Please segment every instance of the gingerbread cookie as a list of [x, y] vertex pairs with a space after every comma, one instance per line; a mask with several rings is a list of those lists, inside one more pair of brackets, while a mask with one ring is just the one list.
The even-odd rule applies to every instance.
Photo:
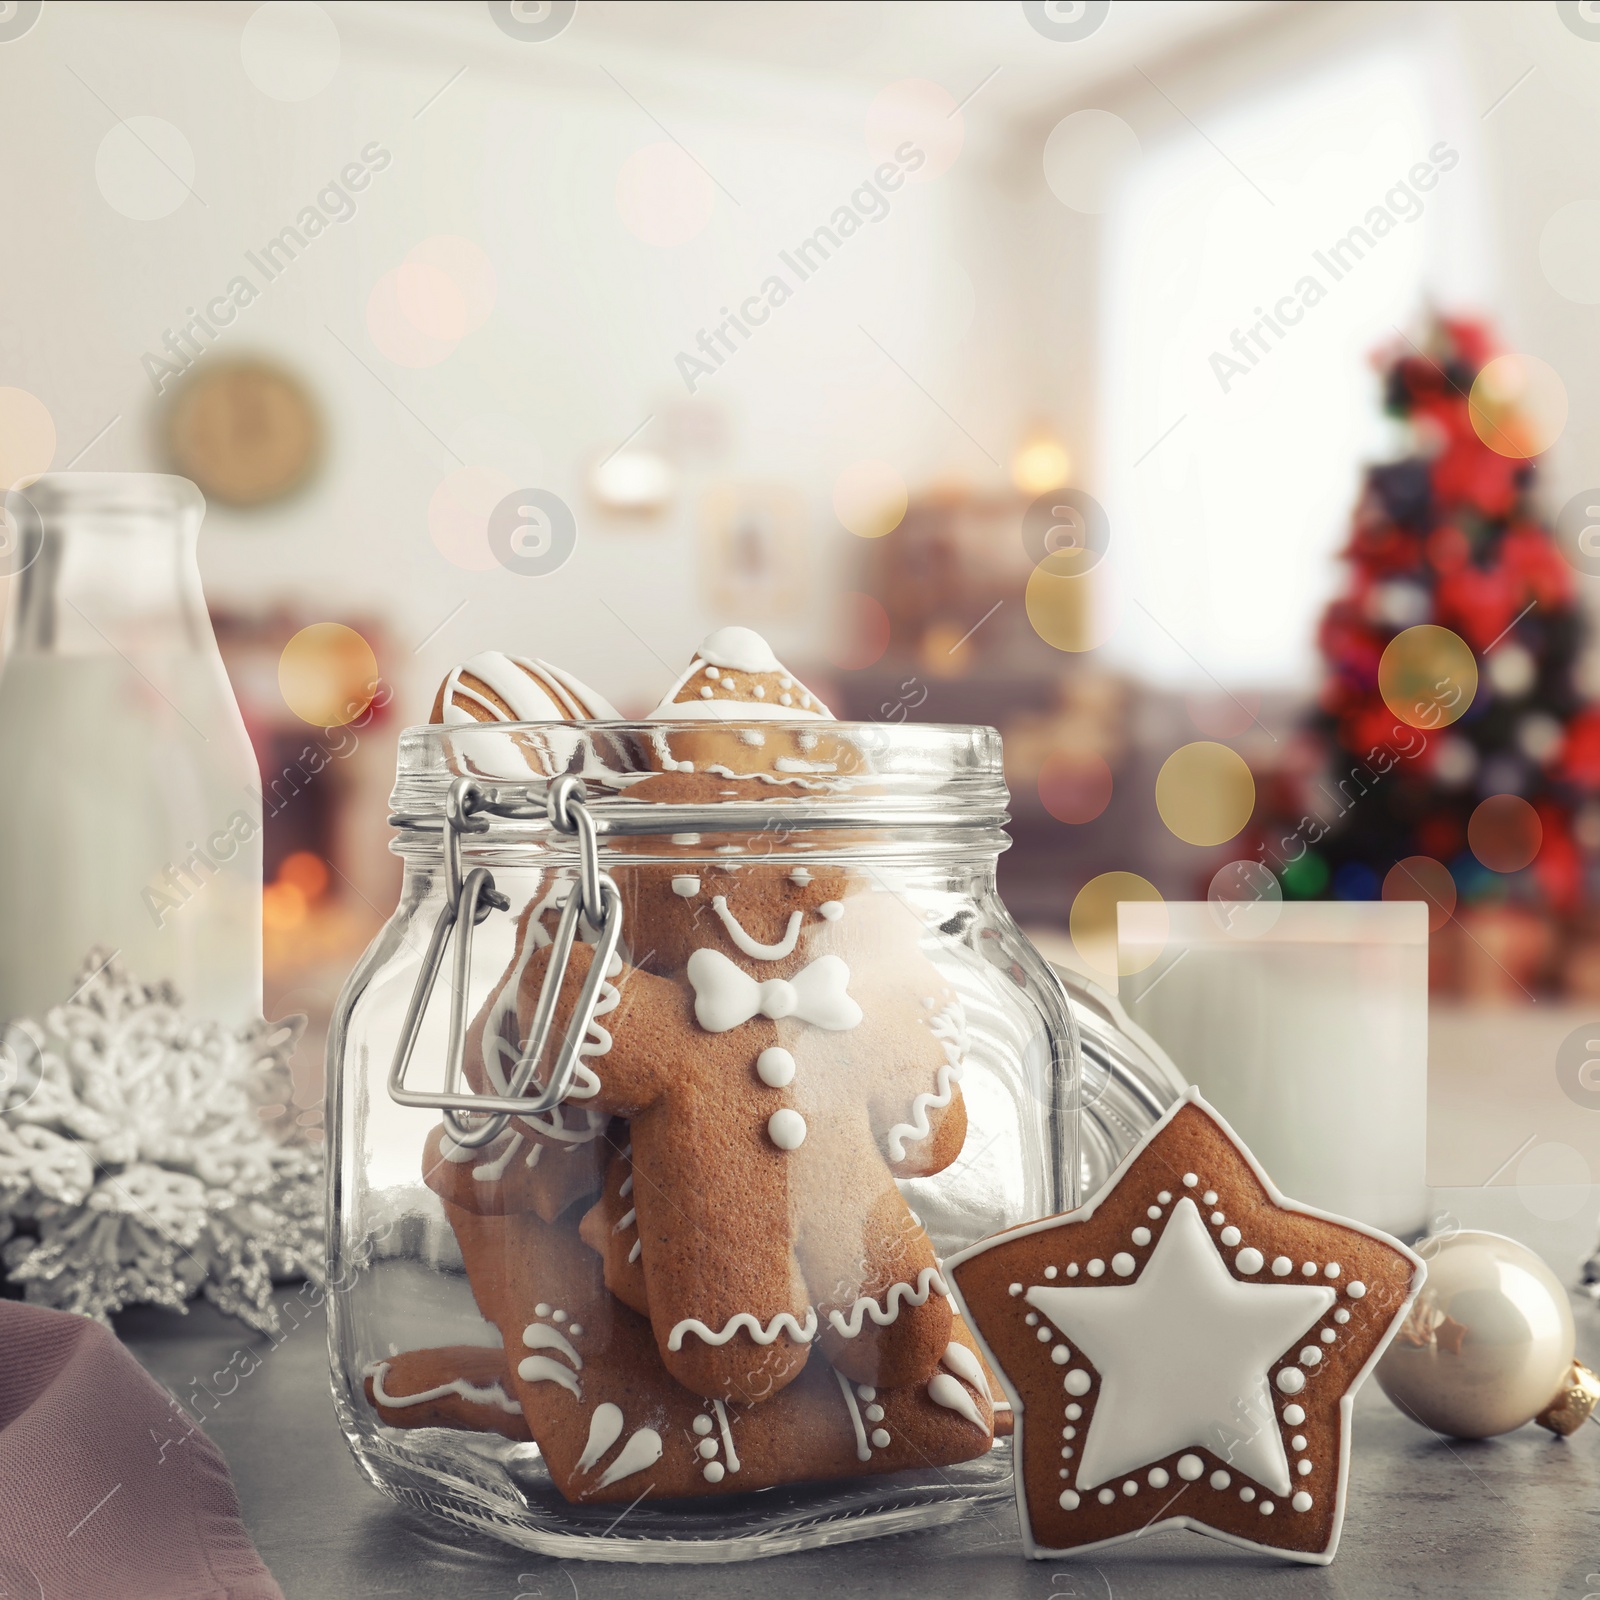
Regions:
[[832, 715], [826, 706], [778, 660], [765, 639], [750, 629], [729, 626], [710, 634], [646, 720], [664, 723], [700, 723], [708, 726], [654, 735], [645, 759], [661, 771], [706, 772], [727, 777], [754, 776], [780, 782], [835, 770], [833, 740], [826, 727]]
[[619, 720], [619, 714], [604, 698], [572, 676], [542, 660], [485, 651], [452, 668], [438, 690], [429, 719], [433, 723], [578, 721]]
[[398, 1354], [367, 1365], [363, 1382], [367, 1399], [387, 1425], [399, 1428], [440, 1427], [499, 1433], [512, 1440], [527, 1441], [531, 1436], [519, 1401], [506, 1393], [504, 1353], [502, 1349], [473, 1346], [452, 1346]]
[[[761, 862], [719, 871], [640, 866], [621, 875], [628, 924], [653, 946], [614, 979], [621, 998], [605, 1020], [611, 1044], [589, 1061], [600, 1083], [593, 1108], [629, 1119], [635, 1220], [646, 1294], [663, 1360], [679, 1382], [709, 1397], [731, 1398], [756, 1362], [775, 1389], [797, 1376], [818, 1338], [829, 1359], [855, 1381], [893, 1388], [930, 1375], [950, 1337], [951, 1310], [932, 1245], [900, 1195], [895, 1177], [936, 1173], [957, 1157], [966, 1131], [959, 1086], [965, 1032], [959, 1004], [916, 947], [921, 926], [898, 902], [866, 881]], [[519, 1026], [528, 1029], [543, 981], [546, 952], [537, 948], [527, 959], [518, 1001]], [[563, 1029], [591, 952], [576, 948], [555, 1017]]]
[[1191, 1088], [1127, 1158], [1095, 1201], [1073, 1213], [1013, 1228], [958, 1254], [947, 1263], [960, 1301], [1017, 1410], [1018, 1500], [1027, 1550], [1035, 1558], [1101, 1547], [1174, 1525], [1316, 1564], [1332, 1560], [1342, 1522], [1353, 1394], [1387, 1344], [1423, 1281], [1423, 1262], [1395, 1239], [1284, 1199], [1216, 1113]]
[[727, 1399], [705, 1399], [680, 1386], [663, 1367], [650, 1323], [607, 1292], [599, 1259], [567, 1223], [545, 1224], [531, 1213], [496, 1216], [450, 1210], [474, 1291], [505, 1339], [507, 1383], [517, 1398], [558, 1490], [574, 1503], [607, 1503], [759, 1490], [778, 1484], [946, 1466], [984, 1454], [992, 1445], [994, 1413], [987, 1376], [971, 1334], [958, 1318], [929, 1378], [894, 1390], [851, 1382], [815, 1353], [803, 1373], [779, 1392], [769, 1392], [757, 1368], [745, 1392]]

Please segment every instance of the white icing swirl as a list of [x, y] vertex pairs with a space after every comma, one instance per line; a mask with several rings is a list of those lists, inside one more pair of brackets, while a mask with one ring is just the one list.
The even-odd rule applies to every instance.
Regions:
[[848, 1313], [836, 1309], [828, 1313], [828, 1321], [841, 1337], [852, 1338], [859, 1336], [865, 1318], [869, 1317], [878, 1326], [886, 1326], [897, 1320], [902, 1302], [917, 1307], [924, 1305], [933, 1291], [947, 1297], [949, 1290], [938, 1269], [930, 1266], [920, 1270], [914, 1287], [908, 1282], [897, 1282], [887, 1289], [881, 1309], [873, 1296], [861, 1296], [854, 1301]]
[[746, 1312], [737, 1313], [717, 1332], [698, 1318], [686, 1318], [674, 1325], [669, 1334], [668, 1349], [672, 1353], [681, 1349], [685, 1335], [692, 1333], [706, 1343], [718, 1346], [724, 1345], [740, 1331], [747, 1331], [754, 1343], [765, 1346], [772, 1343], [785, 1332], [798, 1343], [809, 1343], [816, 1335], [818, 1324], [815, 1308], [808, 1308], [802, 1324], [789, 1312], [780, 1312], [764, 1327], [754, 1314]]

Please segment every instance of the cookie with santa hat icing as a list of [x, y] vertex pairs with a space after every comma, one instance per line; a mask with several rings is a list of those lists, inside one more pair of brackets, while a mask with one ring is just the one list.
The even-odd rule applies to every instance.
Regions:
[[832, 721], [830, 709], [780, 661], [762, 635], [743, 627], [726, 627], [710, 634], [646, 720], [659, 723], [693, 723], [701, 726], [655, 735], [646, 759], [665, 772], [707, 772], [729, 778], [751, 776], [783, 782], [837, 769], [832, 740], [820, 726]]

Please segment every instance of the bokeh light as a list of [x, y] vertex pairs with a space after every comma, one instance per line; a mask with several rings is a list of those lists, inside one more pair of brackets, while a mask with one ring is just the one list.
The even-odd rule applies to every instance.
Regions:
[[1055, 198], [1074, 211], [1091, 215], [1105, 212], [1141, 153], [1141, 143], [1129, 124], [1111, 111], [1086, 109], [1071, 113], [1055, 125], [1045, 143], [1042, 160], [1045, 180]]
[[1117, 934], [1117, 905], [1124, 902], [1142, 902], [1165, 905], [1154, 885], [1135, 873], [1112, 871], [1098, 875], [1083, 886], [1073, 901], [1069, 922], [1073, 944], [1081, 960], [1096, 973], [1107, 976], [1124, 976], [1142, 970], [1154, 962], [1164, 948], [1165, 936], [1119, 957]]
[[427, 339], [453, 347], [465, 333], [467, 313], [465, 298], [449, 274], [433, 265], [408, 259], [394, 272], [397, 307], [407, 322]]
[[0, 491], [10, 490], [48, 470], [54, 457], [57, 439], [53, 418], [44, 403], [28, 391], [13, 387], [0, 387]]
[[331, 82], [340, 64], [341, 44], [338, 30], [328, 13], [312, 0], [277, 0], [257, 7], [246, 21], [240, 37], [241, 60], [246, 76], [256, 88], [273, 99], [285, 102], [299, 102], [312, 98]]
[[1422, 900], [1428, 907], [1429, 932], [1437, 932], [1452, 918], [1457, 902], [1457, 886], [1451, 873], [1443, 863], [1427, 855], [1415, 855], [1403, 859], [1390, 868], [1383, 881], [1382, 898], [1386, 901]]
[[1473, 856], [1485, 867], [1497, 873], [1514, 873], [1529, 865], [1537, 856], [1543, 841], [1541, 821], [1533, 806], [1519, 795], [1500, 794], [1486, 798], [1475, 809], [1468, 823], [1467, 838]]
[[159, 117], [137, 115], [115, 123], [105, 134], [96, 150], [95, 177], [102, 196], [113, 209], [131, 220], [152, 221], [171, 215], [191, 196], [196, 160], [191, 145], [179, 129]]
[[642, 242], [664, 248], [677, 247], [695, 238], [709, 224], [715, 208], [716, 189], [712, 179], [679, 144], [664, 141], [642, 147], [627, 158], [619, 169], [615, 190], [615, 207], [624, 227]]
[[1400, 721], [1413, 727], [1434, 730], [1454, 723], [1470, 708], [1478, 686], [1478, 665], [1471, 649], [1456, 632], [1435, 624], [1418, 624], [1397, 634], [1386, 647], [1379, 663], [1379, 690], [1389, 711]]
[[844, 469], [834, 481], [833, 508], [841, 524], [858, 537], [870, 539], [881, 537], [893, 531], [903, 521], [909, 502], [909, 492], [904, 478], [889, 464], [880, 460], [864, 460]]
[[[872, 101], [866, 116], [866, 139], [874, 164], [893, 163], [901, 169], [908, 183], [926, 182], [947, 172], [959, 155], [964, 141], [964, 121], [954, 96], [942, 86], [923, 79], [906, 79], [888, 85]], [[914, 152], [901, 153], [907, 143], [924, 158], [914, 171], [908, 168], [917, 161]]]
[[861, 592], [846, 592], [839, 597], [835, 624], [836, 634], [829, 650], [829, 657], [833, 664], [843, 670], [859, 670], [873, 665], [884, 655], [890, 641], [890, 621], [884, 607], [874, 596]]
[[278, 667], [278, 682], [283, 701], [294, 714], [313, 726], [329, 728], [349, 723], [364, 711], [379, 684], [376, 656], [365, 638], [356, 630], [339, 623], [326, 622], [309, 625], [293, 635], [282, 651]]
[[489, 518], [497, 506], [520, 485], [495, 468], [473, 464], [452, 472], [440, 481], [429, 501], [428, 514], [429, 535], [438, 552], [454, 565], [471, 572], [489, 571], [499, 564], [488, 537]]
[[1026, 440], [1013, 455], [1011, 466], [1012, 482], [1020, 493], [1034, 497], [1064, 485], [1069, 479], [1071, 463], [1069, 453], [1060, 441], [1050, 436], [1041, 434]]
[[1038, 779], [1038, 791], [1042, 805], [1051, 816], [1064, 823], [1083, 824], [1098, 818], [1106, 809], [1113, 794], [1113, 773], [1102, 755], [1090, 750], [1057, 750], [1050, 753], [1042, 764]]
[[1491, 360], [1478, 373], [1469, 395], [1469, 413], [1473, 428], [1482, 442], [1501, 456], [1521, 460], [1543, 453], [1559, 438], [1566, 425], [1568, 410], [1567, 388], [1553, 368], [1535, 357], [1510, 353]]
[[[428, 331], [428, 326], [438, 326], [453, 313], [457, 325], [464, 321], [464, 301], [450, 279], [436, 268], [420, 263], [405, 263], [380, 277], [370, 294], [366, 310], [366, 328], [375, 347], [391, 362], [409, 368], [429, 368], [451, 356], [459, 342], [459, 334], [443, 337]], [[449, 302], [451, 310], [425, 309], [442, 297]], [[421, 314], [423, 326], [413, 317]]]
[[296, 884], [286, 881], [277, 881], [262, 887], [262, 913], [264, 926], [271, 932], [292, 932], [304, 923], [307, 913], [307, 902], [305, 894]]
[[1198, 741], [1183, 746], [1165, 760], [1156, 779], [1155, 795], [1158, 811], [1165, 825], [1177, 838], [1194, 845], [1212, 847], [1233, 838], [1246, 826], [1254, 809], [1256, 796], [1254, 780], [1246, 761], [1229, 746], [1210, 741]]
[[1090, 572], [1065, 574], [1049, 571], [1050, 564], [1062, 558], [1054, 557], [1036, 566], [1027, 583], [1025, 602], [1029, 622], [1041, 639], [1059, 651], [1081, 653], [1100, 647], [1110, 637], [1116, 623], [1104, 589], [1097, 584], [1100, 568]]
[[[497, 276], [486, 252], [473, 240], [457, 235], [436, 235], [426, 238], [407, 253], [406, 265], [429, 268], [444, 275], [454, 288], [455, 294], [448, 302], [459, 321], [459, 326], [452, 325], [441, 337], [460, 337], [477, 330], [486, 323], [495, 306], [498, 290]], [[439, 316], [438, 307], [430, 305], [426, 315]], [[406, 293], [402, 293], [402, 308], [408, 310]]]
[[316, 853], [308, 850], [300, 850], [289, 854], [280, 864], [276, 877], [278, 881], [292, 884], [299, 889], [308, 902], [317, 900], [327, 890], [330, 875], [326, 861]]

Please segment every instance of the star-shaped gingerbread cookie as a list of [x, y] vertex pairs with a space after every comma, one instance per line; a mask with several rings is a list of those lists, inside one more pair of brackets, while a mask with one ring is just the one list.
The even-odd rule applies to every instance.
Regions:
[[1319, 1565], [1333, 1559], [1343, 1515], [1353, 1396], [1408, 1311], [1426, 1270], [1420, 1259], [1389, 1236], [1285, 1199], [1219, 1116], [1191, 1088], [1128, 1156], [1096, 1200], [1072, 1213], [1013, 1228], [951, 1257], [945, 1266], [968, 1319], [1015, 1407], [1018, 1501], [1027, 1553], [1040, 1558], [1122, 1542], [1178, 1526]]

